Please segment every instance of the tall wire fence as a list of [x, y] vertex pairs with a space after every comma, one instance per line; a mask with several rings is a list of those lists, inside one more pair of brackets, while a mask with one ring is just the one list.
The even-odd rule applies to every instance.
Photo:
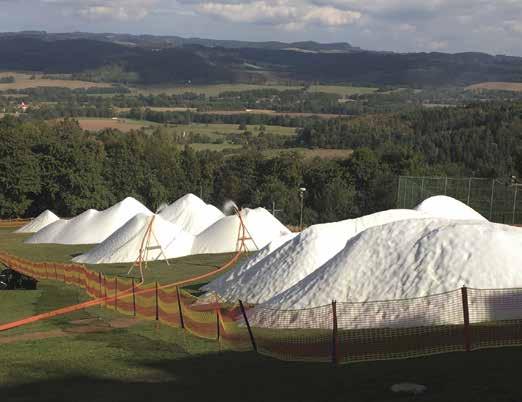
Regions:
[[511, 224], [522, 224], [522, 188], [520, 184], [514, 184], [506, 180], [469, 177], [470, 178], [430, 177], [422, 177], [400, 176], [398, 181], [397, 198], [397, 207], [411, 209], [427, 198], [437, 195], [446, 195], [459, 200], [468, 205], [492, 222]]
[[0, 262], [22, 273], [38, 279], [56, 280], [83, 288], [92, 298], [104, 298], [104, 306], [123, 314], [157, 322], [170, 327], [182, 329], [195, 336], [220, 343], [222, 349], [238, 351], [254, 351], [260, 354], [288, 361], [325, 362], [337, 364], [416, 357], [443, 353], [522, 345], [522, 289], [494, 289], [490, 290], [466, 288], [427, 297], [399, 300], [356, 303], [335, 303], [315, 308], [298, 310], [273, 310], [245, 304], [239, 300], [235, 303], [224, 303], [217, 297], [199, 298], [185, 289], [175, 287], [165, 288], [153, 283], [137, 288], [133, 278], [107, 276], [77, 264], [39, 263], [0, 252]]

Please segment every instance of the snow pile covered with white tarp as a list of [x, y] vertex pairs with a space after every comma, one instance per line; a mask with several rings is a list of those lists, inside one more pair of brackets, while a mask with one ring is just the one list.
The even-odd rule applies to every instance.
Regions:
[[[462, 304], [459, 289], [463, 286], [479, 289], [497, 289], [522, 287], [522, 229], [509, 226], [478, 221], [462, 221], [432, 218], [427, 219], [400, 221], [368, 229], [349, 241], [346, 247], [321, 267], [291, 287], [252, 310], [249, 315], [253, 326], [282, 327], [276, 315], [270, 313], [270, 309], [285, 310], [306, 309], [328, 305], [335, 299], [339, 306], [340, 328], [405, 327], [433, 325], [462, 324]], [[470, 291], [469, 304], [476, 307], [478, 312], [470, 317], [473, 323], [493, 319], [522, 318], [522, 311], [498, 309], [499, 294], [484, 298]], [[322, 319], [314, 319], [313, 309], [305, 316], [295, 311], [292, 326], [303, 328], [321, 327]], [[521, 292], [508, 296], [518, 298], [518, 303], [522, 302]], [[420, 298], [412, 300], [389, 302], [390, 300]], [[431, 296], [455, 290], [455, 292], [438, 296]], [[283, 325], [288, 328], [288, 321]]]
[[15, 231], [15, 233], [35, 233], [52, 223], [58, 221], [60, 218], [51, 211], [47, 210], [40, 214], [34, 219], [30, 222]]
[[391, 222], [407, 219], [416, 219], [425, 218], [425, 214], [412, 210], [390, 210], [358, 218], [337, 222], [311, 226], [253, 265], [241, 266], [208, 284], [204, 290], [217, 293], [221, 298], [234, 303], [239, 299], [253, 304], [262, 303], [292, 286], [313, 272], [344, 248], [348, 240], [359, 233], [369, 228]]
[[214, 206], [206, 203], [198, 197], [192, 194], [187, 194], [180, 198], [170, 205], [166, 207], [159, 212], [160, 216], [168, 221], [173, 223], [183, 230], [193, 235], [197, 235], [225, 216], [221, 211]]
[[101, 211], [90, 209], [71, 219], [67, 220], [59, 220], [45, 227], [27, 240], [26, 243], [34, 244], [41, 243], [74, 244], [94, 244], [102, 242], [134, 216], [140, 213], [151, 215], [151, 211], [138, 201], [131, 197], [129, 197], [105, 210]]
[[415, 207], [415, 210], [425, 213], [433, 217], [462, 220], [477, 220], [486, 221], [488, 220], [472, 208], [458, 200], [447, 196], [440, 195], [428, 198]]
[[141, 249], [143, 258], [149, 261], [175, 258], [187, 255], [191, 253], [194, 237], [173, 223], [166, 220], [161, 215], [137, 214], [104, 241], [87, 252], [73, 259], [73, 262], [93, 264], [108, 263], [133, 262], [137, 260]]

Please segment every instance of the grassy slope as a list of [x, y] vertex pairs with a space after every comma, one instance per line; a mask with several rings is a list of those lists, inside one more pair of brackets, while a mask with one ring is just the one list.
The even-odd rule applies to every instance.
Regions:
[[[1, 400], [12, 401], [36, 400], [41, 401], [71, 400], [78, 401], [141, 401], [147, 399], [206, 401], [212, 400], [243, 401], [415, 401], [513, 401], [520, 395], [517, 368], [522, 360], [522, 348], [491, 350], [469, 353], [457, 353], [409, 360], [365, 363], [334, 368], [329, 365], [280, 362], [250, 353], [235, 353], [219, 349], [218, 343], [195, 338], [179, 330], [143, 321], [134, 326], [98, 333], [82, 334], [70, 333], [66, 336], [26, 341], [1, 345], [0, 384]], [[75, 303], [85, 298], [74, 287], [42, 280], [39, 291], [0, 292], [0, 311], [5, 321]], [[97, 318], [100, 323], [109, 323], [120, 315], [97, 307], [88, 310], [4, 333], [0, 337], [57, 329], [67, 332], [73, 327], [70, 320], [84, 318]], [[21, 244], [22, 236], [13, 236], [5, 230], [0, 233], [0, 248], [35, 259], [56, 256], [55, 260], [65, 260], [71, 250], [60, 246], [29, 246]], [[428, 386], [427, 394], [417, 397], [399, 396], [391, 393], [388, 388], [396, 382], [415, 382]], [[190, 270], [183, 273], [174, 265], [168, 275], [187, 275]], [[209, 264], [199, 257], [195, 257], [194, 264]]]

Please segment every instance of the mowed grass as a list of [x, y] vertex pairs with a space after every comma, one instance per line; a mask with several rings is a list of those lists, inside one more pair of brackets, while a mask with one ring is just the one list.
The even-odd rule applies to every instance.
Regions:
[[[519, 400], [518, 367], [522, 358], [522, 348], [493, 349], [469, 353], [456, 353], [406, 360], [396, 360], [346, 365], [335, 367], [329, 364], [285, 362], [267, 358], [252, 352], [235, 353], [221, 347], [218, 342], [196, 338], [181, 330], [129, 318], [126, 326], [117, 325], [124, 317], [112, 311], [97, 307], [1, 333], [0, 391], [3, 401], [132, 401], [155, 400], [195, 401], [224, 400], [231, 402], [348, 401], [460, 401], [506, 402]], [[4, 316], [4, 322], [85, 300], [85, 296], [76, 288], [52, 281], [41, 281], [38, 291], [0, 292], [0, 315]], [[0, 248], [35, 260], [56, 254], [56, 260], [65, 260], [72, 249], [60, 251], [59, 246], [21, 246], [22, 236], [13, 236], [7, 229], [0, 232]], [[401, 382], [412, 382], [427, 386], [426, 393], [418, 396], [398, 395], [389, 391], [392, 385]], [[198, 256], [194, 264], [207, 264]]]
[[[178, 125], [170, 124], [165, 128], [168, 130], [174, 131], [178, 133], [189, 133], [206, 135], [210, 137], [215, 136], [225, 136], [231, 134], [240, 134], [246, 131], [248, 131], [255, 135], [261, 134], [260, 125], [246, 125], [244, 129], [239, 129], [239, 124], [224, 124], [214, 123], [210, 124], [198, 123], [194, 123], [186, 125]], [[291, 136], [296, 135], [296, 128], [292, 127], [277, 126], [265, 125], [265, 133], [284, 136]]]
[[468, 90], [492, 90], [509, 91], [522, 92], [522, 83], [518, 82], [485, 82], [483, 83], [479, 83], [471, 85], [465, 88]]
[[[53, 79], [43, 78], [43, 73], [31, 73], [11, 72], [8, 71], [4, 72], [0, 72], [0, 77], [12, 76], [16, 79], [14, 83], [6, 83], [4, 84], [0, 83], [0, 91], [12, 89], [23, 89], [41, 87], [57, 87], [74, 89], [76, 88], [111, 87], [111, 84], [103, 83], [98, 83], [75, 80]], [[34, 76], [34, 80], [30, 78]]]

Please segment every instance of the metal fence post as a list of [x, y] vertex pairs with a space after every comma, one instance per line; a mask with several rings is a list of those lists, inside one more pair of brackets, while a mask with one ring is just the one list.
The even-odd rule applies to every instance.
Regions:
[[512, 224], [515, 224], [516, 222], [516, 207], [517, 199], [518, 187], [515, 183], [514, 189], [515, 187], [514, 194], [513, 204], [512, 219]]
[[181, 328], [185, 328], [184, 323], [183, 313], [182, 312], [182, 308], [180, 296], [179, 289], [177, 286], [176, 289], [177, 299], [178, 305], [180, 320], [180, 322]]
[[159, 319], [159, 302], [158, 287], [158, 283], [156, 280], [155, 285], [155, 320], [158, 321]]
[[133, 315], [136, 316], [136, 304], [135, 289], [135, 285], [134, 278], [132, 278], [132, 288], [133, 306]]
[[467, 204], [469, 207], [470, 202], [471, 190], [472, 178], [470, 176], [468, 183], [468, 187], [467, 200]]
[[461, 288], [462, 302], [463, 311], [464, 327], [464, 343], [465, 351], [469, 352], [471, 349], [470, 325], [469, 313], [468, 294], [467, 289], [465, 286]]
[[258, 351], [256, 342], [255, 341], [254, 336], [249, 323], [244, 306], [241, 300], [239, 300], [239, 303], [242, 314], [246, 324], [247, 328], [251, 341], [253, 349], [256, 353]]
[[448, 178], [449, 177], [445, 176], [444, 189], [444, 195], [447, 195], [447, 188], [448, 182]]
[[336, 301], [334, 300], [331, 305], [332, 309], [332, 317], [333, 321], [332, 330], [332, 362], [335, 366], [339, 363], [338, 356], [338, 323], [337, 316]]
[[399, 208], [401, 207], [400, 203], [400, 199], [401, 183], [402, 176], [399, 176], [398, 180], [397, 195], [397, 208]]
[[492, 182], [490, 200], [490, 209], [489, 218], [490, 222], [492, 220], [493, 212], [494, 193], [495, 189], [495, 179], [493, 179]]
[[117, 311], [118, 292], [118, 278], [116, 275], [115, 280], [115, 298], [114, 303], [115, 311]]
[[99, 296], [100, 298], [103, 297], [102, 282], [102, 275], [100, 271], [98, 276], [99, 278]]

